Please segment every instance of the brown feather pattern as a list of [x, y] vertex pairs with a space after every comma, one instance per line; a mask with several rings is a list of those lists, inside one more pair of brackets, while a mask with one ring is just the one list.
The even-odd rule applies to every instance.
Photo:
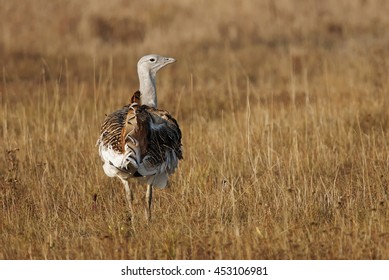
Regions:
[[100, 131], [100, 141], [102, 141], [104, 146], [111, 146], [114, 151], [121, 153], [123, 152], [122, 138], [121, 134], [126, 121], [126, 117], [130, 109], [130, 105], [127, 105], [122, 108], [112, 113], [107, 116], [102, 124]]
[[131, 99], [132, 104], [125, 106], [121, 109], [114, 112], [107, 116], [101, 127], [101, 135], [100, 140], [106, 146], [111, 146], [116, 152], [123, 153], [126, 151], [126, 147], [132, 150], [139, 149], [141, 154], [140, 158], [146, 169], [152, 169], [166, 162], [166, 170], [168, 174], [173, 173], [178, 163], [170, 162], [173, 158], [182, 159], [181, 131], [177, 122], [167, 111], [158, 109], [144, 105], [138, 105], [140, 102], [140, 91], [134, 93]]

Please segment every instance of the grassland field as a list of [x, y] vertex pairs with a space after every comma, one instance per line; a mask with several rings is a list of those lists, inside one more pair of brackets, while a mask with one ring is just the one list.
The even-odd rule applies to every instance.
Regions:
[[[389, 259], [389, 100], [389, 2], [381, 0], [275, 1], [170, 0], [156, 1], [89, 0], [85, 1], [0, 0], [0, 143], [2, 158], [0, 162], [0, 259]], [[105, 115], [127, 104], [133, 92], [139, 88], [135, 62], [149, 52], [177, 58], [177, 62], [160, 71], [157, 83], [159, 107], [170, 111], [179, 122], [183, 134], [184, 158], [166, 190], [155, 190], [151, 224], [143, 219], [143, 204], [146, 188], [134, 181], [136, 221], [130, 225], [124, 191], [120, 180], [105, 177], [96, 145], [100, 125]]]

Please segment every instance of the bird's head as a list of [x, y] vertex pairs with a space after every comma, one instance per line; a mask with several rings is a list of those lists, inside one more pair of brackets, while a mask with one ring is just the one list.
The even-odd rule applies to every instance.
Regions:
[[165, 57], [158, 55], [154, 54], [150, 54], [150, 55], [143, 56], [138, 62], [137, 67], [139, 75], [141, 73], [149, 73], [153, 76], [155, 76], [158, 70], [159, 70], [165, 66], [174, 62], [176, 62], [174, 58]]

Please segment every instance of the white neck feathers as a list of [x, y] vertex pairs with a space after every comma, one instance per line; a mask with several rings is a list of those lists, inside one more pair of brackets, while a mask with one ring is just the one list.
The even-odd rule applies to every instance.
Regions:
[[140, 85], [139, 89], [141, 94], [140, 96], [141, 102], [142, 105], [146, 105], [152, 107], [157, 107], [156, 83], [156, 73], [153, 73], [153, 71], [150, 71], [143, 68], [138, 68], [138, 73]]

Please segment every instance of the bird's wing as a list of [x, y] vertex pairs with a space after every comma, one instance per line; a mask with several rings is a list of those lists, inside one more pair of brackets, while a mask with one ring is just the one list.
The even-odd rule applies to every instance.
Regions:
[[125, 124], [127, 115], [130, 109], [130, 105], [128, 105], [108, 115], [105, 119], [101, 126], [100, 133], [99, 144], [107, 147], [111, 147], [115, 152], [122, 153], [123, 151], [122, 130]]
[[138, 170], [140, 174], [145, 175], [158, 174], [163, 173], [172, 174], [176, 168], [179, 160], [183, 158], [182, 154], [181, 131], [176, 120], [169, 114], [169, 112], [144, 105], [137, 108], [136, 117], [138, 126], [144, 128], [146, 135], [147, 149], [142, 152], [142, 161]]
[[125, 145], [128, 140], [126, 138], [127, 134], [133, 130], [137, 126], [136, 123], [135, 115], [140, 99], [140, 92], [136, 91], [133, 95], [131, 99], [131, 104], [127, 105], [120, 109], [108, 115], [105, 119], [101, 126], [100, 133], [99, 143], [100, 143], [107, 147], [111, 147], [115, 152], [121, 153], [125, 153]]
[[[134, 136], [139, 136], [133, 131], [137, 131], [137, 126], [135, 114], [138, 106], [137, 103], [132, 103], [116, 111], [107, 116], [101, 127], [100, 136], [98, 140], [99, 150], [100, 155], [104, 163], [104, 170], [107, 175], [113, 177], [119, 174], [121, 178], [126, 178], [140, 176], [142, 176], [135, 172], [137, 171], [141, 153], [140, 150], [139, 142]], [[139, 95], [137, 91], [131, 99], [131, 101], [139, 99]]]

